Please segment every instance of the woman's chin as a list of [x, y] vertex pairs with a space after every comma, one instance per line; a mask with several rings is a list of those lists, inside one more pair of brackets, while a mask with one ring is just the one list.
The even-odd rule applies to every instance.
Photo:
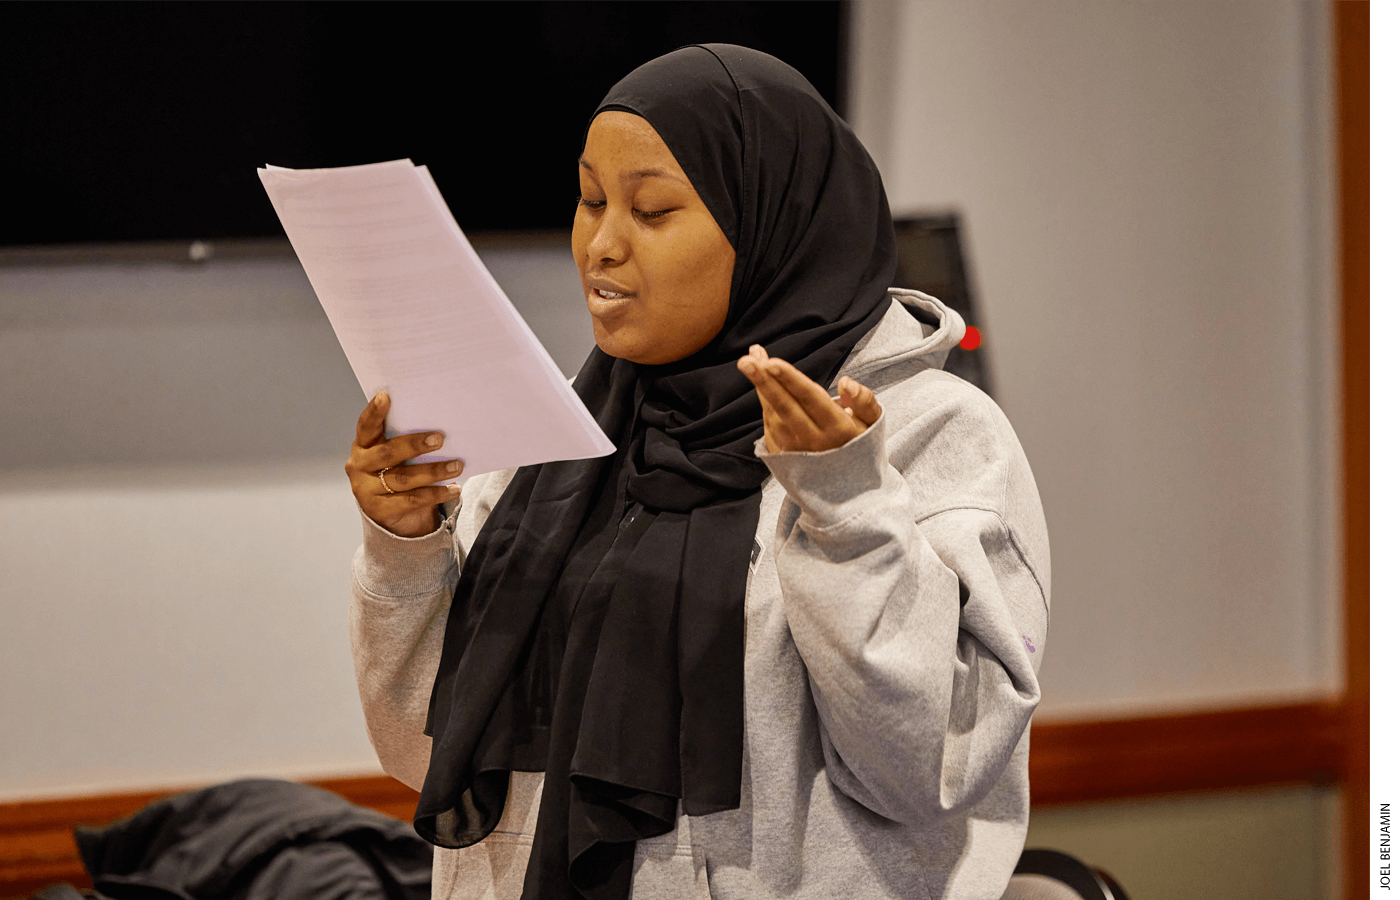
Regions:
[[690, 354], [677, 351], [668, 352], [668, 348], [655, 346], [649, 343], [621, 339], [618, 334], [604, 332], [595, 321], [594, 330], [596, 345], [604, 354], [640, 365], [659, 365], [676, 361]]
[[595, 342], [600, 351], [615, 358], [643, 364], [646, 356], [645, 347], [637, 347], [634, 341], [628, 340], [628, 335], [621, 329], [611, 329], [595, 318], [592, 323]]
[[678, 361], [692, 355], [706, 345], [713, 336], [706, 333], [676, 333], [675, 329], [641, 327], [635, 322], [623, 322], [616, 319], [600, 319], [594, 316], [592, 324], [595, 343], [604, 354], [641, 365], [662, 365]]

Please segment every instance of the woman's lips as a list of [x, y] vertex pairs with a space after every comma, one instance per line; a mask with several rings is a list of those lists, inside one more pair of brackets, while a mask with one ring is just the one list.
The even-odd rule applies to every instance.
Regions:
[[600, 319], [605, 319], [613, 317], [619, 314], [636, 298], [635, 294], [616, 292], [604, 290], [595, 286], [588, 289], [587, 296], [587, 303], [590, 314], [594, 317]]

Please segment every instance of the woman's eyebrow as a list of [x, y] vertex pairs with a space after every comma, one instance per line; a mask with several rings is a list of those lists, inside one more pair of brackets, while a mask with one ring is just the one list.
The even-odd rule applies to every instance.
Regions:
[[[626, 172], [621, 176], [623, 180], [638, 180], [649, 177], [665, 178], [679, 182], [683, 180], [673, 174], [661, 168], [648, 168]], [[580, 157], [578, 161], [579, 165], [591, 172], [597, 173], [593, 168], [584, 158]]]
[[668, 179], [680, 182], [681, 179], [663, 169], [655, 168], [648, 169], [636, 170], [625, 173], [622, 176], [624, 180], [637, 180], [649, 177], [656, 177]]

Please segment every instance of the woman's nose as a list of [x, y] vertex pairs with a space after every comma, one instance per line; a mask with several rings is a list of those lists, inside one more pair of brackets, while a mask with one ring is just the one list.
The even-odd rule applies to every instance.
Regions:
[[593, 260], [600, 264], [625, 262], [628, 252], [628, 247], [624, 230], [625, 225], [611, 207], [607, 207], [598, 221], [597, 226], [588, 245], [589, 253]]

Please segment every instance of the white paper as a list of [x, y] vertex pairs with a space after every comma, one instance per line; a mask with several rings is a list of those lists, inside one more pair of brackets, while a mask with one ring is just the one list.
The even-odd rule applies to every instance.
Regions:
[[386, 427], [390, 434], [434, 430], [445, 434], [444, 446], [430, 458], [458, 458], [464, 462], [463, 476], [549, 461], [606, 455], [615, 449], [479, 258], [456, 223], [426, 168], [402, 160], [346, 168], [294, 170], [270, 166], [257, 171], [367, 398], [384, 389], [393, 399]]

